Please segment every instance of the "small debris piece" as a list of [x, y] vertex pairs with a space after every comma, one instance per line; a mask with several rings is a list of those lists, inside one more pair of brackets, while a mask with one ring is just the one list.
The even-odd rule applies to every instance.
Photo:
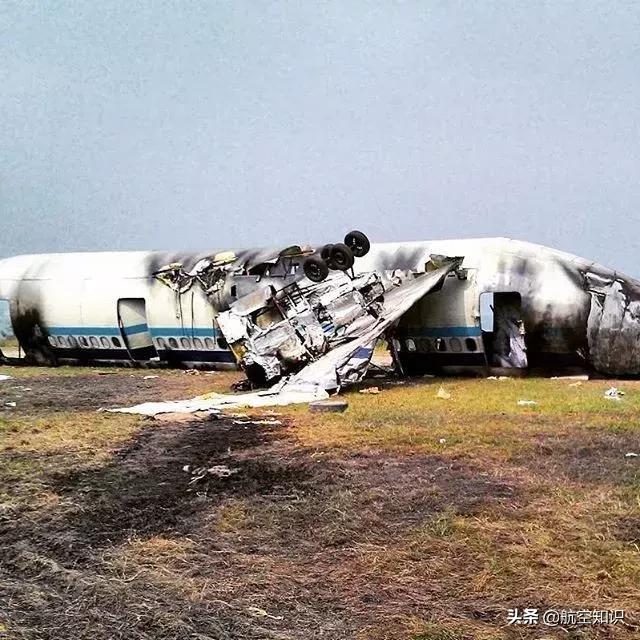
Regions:
[[584, 381], [588, 381], [589, 379], [589, 375], [587, 374], [582, 374], [578, 375], [555, 376], [551, 377], [552, 380], [569, 380]]
[[571, 387], [578, 387], [583, 385], [582, 381], [578, 381], [573, 383], [572, 383], [567, 386]]
[[0, 375], [0, 382], [12, 379], [12, 376], [8, 375]]
[[445, 390], [443, 386], [440, 386], [440, 387], [436, 395], [437, 398], [444, 399], [449, 399], [451, 398], [451, 394], [447, 391]]
[[115, 375], [119, 372], [117, 371], [99, 371], [98, 374], [99, 376], [114, 375]]
[[231, 468], [226, 465], [216, 465], [207, 469], [209, 474], [221, 478], [226, 478], [239, 472], [241, 470], [238, 468]]
[[530, 400], [518, 400], [517, 404], [520, 406], [534, 406], [538, 404], [536, 401]]
[[5, 402], [5, 407], [14, 408], [17, 406], [16, 403], [17, 402]]
[[364, 394], [377, 394], [381, 393], [379, 387], [375, 386], [359, 390], [359, 393]]
[[616, 387], [612, 387], [605, 391], [604, 396], [605, 398], [618, 401], [621, 400], [625, 393]]
[[192, 477], [189, 482], [189, 484], [193, 484], [202, 480], [208, 475], [211, 475], [223, 479], [227, 478], [239, 472], [240, 468], [231, 468], [226, 465], [215, 465], [211, 467], [198, 467], [191, 470], [189, 465], [184, 465], [183, 471], [191, 473]]
[[626, 458], [635, 458], [640, 456], [640, 454], [633, 452], [627, 452], [625, 455]]
[[239, 420], [233, 420], [233, 424], [243, 424], [264, 425], [280, 425], [283, 423], [279, 420], [275, 419], [241, 419]]
[[311, 412], [344, 412], [348, 407], [348, 402], [344, 400], [337, 400], [332, 399], [328, 400], [322, 400], [309, 403], [309, 408]]
[[446, 439], [445, 438], [441, 438], [438, 440], [439, 444], [444, 444], [446, 443]]
[[247, 612], [251, 615], [255, 617], [264, 617], [275, 620], [282, 620], [284, 616], [275, 616], [270, 614], [266, 611], [258, 607], [252, 606], [247, 608]]
[[150, 380], [159, 378], [159, 376], [157, 375], [145, 375], [144, 377], [143, 375], [143, 380]]
[[489, 376], [488, 375], [487, 380], [491, 380], [500, 381], [502, 381], [501, 382], [512, 379], [508, 376]]

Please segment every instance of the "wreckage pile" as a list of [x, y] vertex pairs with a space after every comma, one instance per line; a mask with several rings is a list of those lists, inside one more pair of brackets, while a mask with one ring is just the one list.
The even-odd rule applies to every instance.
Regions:
[[[218, 325], [239, 365], [254, 385], [271, 387], [266, 390], [245, 394], [226, 395], [213, 394], [182, 403], [148, 403], [124, 411], [152, 415], [159, 412], [215, 411], [227, 407], [258, 407], [314, 401], [327, 398], [329, 394], [363, 379], [370, 365], [375, 345], [418, 300], [441, 285], [445, 277], [460, 268], [462, 258], [437, 256], [420, 272], [367, 272], [356, 275], [337, 268], [319, 283], [297, 272], [290, 252], [269, 263], [247, 293], [226, 304], [217, 314]], [[208, 270], [216, 263], [215, 291], [238, 286], [245, 276], [237, 276], [238, 262], [229, 262], [223, 269], [220, 260], [209, 263]], [[282, 268], [282, 260], [289, 265], [282, 271], [290, 275], [277, 279], [273, 272]], [[187, 286], [182, 276], [172, 282], [182, 290]], [[212, 294], [211, 279], [204, 283], [208, 295]], [[166, 278], [168, 271], [163, 269], [161, 277]], [[193, 275], [199, 283], [203, 276]]]

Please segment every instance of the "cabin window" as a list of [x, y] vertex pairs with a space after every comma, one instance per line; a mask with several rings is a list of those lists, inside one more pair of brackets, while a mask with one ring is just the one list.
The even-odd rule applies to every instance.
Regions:
[[189, 339], [187, 338], [182, 338], [181, 341], [181, 345], [183, 349], [190, 349], [191, 347], [191, 343]]
[[415, 352], [416, 350], [416, 345], [413, 339], [407, 339], [405, 342], [407, 350], [411, 352]]
[[121, 348], [121, 343], [120, 339], [116, 337], [112, 337], [112, 342], [113, 346], [117, 348]]
[[446, 352], [447, 350], [447, 346], [446, 341], [442, 338], [437, 338], [435, 341], [435, 347], [437, 351], [442, 352]]
[[91, 336], [89, 340], [91, 347], [95, 348], [99, 348], [99, 343], [97, 337], [93, 336]]
[[475, 339], [470, 337], [469, 337], [465, 339], [465, 343], [467, 350], [473, 352], [477, 351], [477, 344]]
[[100, 341], [102, 348], [108, 349], [110, 347], [108, 339], [106, 337], [102, 337], [101, 336]]
[[221, 349], [226, 349], [228, 348], [228, 344], [225, 338], [223, 337], [218, 337], [217, 340], [218, 347]]
[[175, 349], [179, 348], [179, 346], [177, 340], [174, 338], [169, 338], [168, 343], [170, 348]]
[[459, 338], [455, 337], [454, 337], [449, 340], [449, 345], [452, 351], [458, 353], [462, 351], [462, 344]]
[[215, 349], [215, 345], [212, 339], [207, 337], [206, 339], [205, 337], [205, 344], [206, 348], [210, 350], [214, 350]]
[[70, 336], [68, 339], [69, 346], [72, 348], [76, 348], [78, 347], [78, 343], [77, 339], [73, 336]]
[[50, 345], [55, 347], [57, 342], [55, 337], [53, 336], [49, 336], [48, 339]]
[[157, 348], [164, 350], [167, 346], [166, 341], [165, 342], [164, 338], [159, 338], [157, 339], [156, 340], [156, 344]]
[[88, 343], [86, 338], [84, 337], [80, 337], [79, 340], [81, 346], [85, 348], [88, 347]]
[[194, 348], [198, 350], [202, 350], [203, 348], [203, 344], [201, 339], [199, 338], [194, 338], [193, 341]]

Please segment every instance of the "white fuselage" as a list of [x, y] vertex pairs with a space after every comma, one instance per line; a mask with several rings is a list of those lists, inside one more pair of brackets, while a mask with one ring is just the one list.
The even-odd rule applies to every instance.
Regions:
[[[175, 364], [205, 363], [213, 367], [235, 366], [235, 362], [216, 325], [217, 307], [197, 285], [181, 295], [152, 276], [161, 266], [180, 261], [187, 270], [207, 254], [144, 252], [105, 252], [22, 256], [0, 260], [0, 300], [9, 300], [13, 331], [27, 353], [37, 345], [56, 361], [120, 361], [157, 359]], [[546, 361], [574, 363], [577, 357], [588, 360], [588, 331], [593, 295], [584, 285], [584, 273], [593, 273], [611, 281], [622, 278], [634, 289], [637, 283], [605, 268], [575, 256], [525, 242], [500, 238], [373, 244], [368, 255], [356, 261], [355, 272], [407, 270], [422, 271], [433, 255], [464, 256], [465, 278], [449, 277], [440, 291], [427, 296], [402, 318], [398, 331], [398, 348], [407, 361], [426, 362], [429, 367], [480, 367], [486, 364], [486, 327], [482, 326], [481, 294], [493, 292], [516, 293], [521, 297], [522, 317], [531, 363], [544, 365]], [[242, 287], [252, 286], [253, 276], [243, 276]]]

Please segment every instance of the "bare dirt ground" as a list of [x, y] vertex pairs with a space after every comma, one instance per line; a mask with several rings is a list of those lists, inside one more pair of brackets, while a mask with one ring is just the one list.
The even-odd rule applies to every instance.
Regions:
[[[4, 368], [14, 379], [0, 383], [0, 623], [9, 638], [278, 638], [458, 640], [481, 638], [637, 638], [640, 595], [640, 459], [626, 454], [640, 452], [640, 382], [618, 382], [627, 394], [618, 402], [601, 397], [609, 383], [542, 380], [425, 380], [402, 383], [382, 382], [380, 395], [347, 394], [351, 406], [345, 414], [325, 416], [297, 407], [184, 423], [97, 412], [100, 408], [228, 390], [238, 374], [188, 374], [177, 371], [104, 370]], [[625, 621], [615, 625], [507, 626], [508, 608], [625, 610]], [[517, 399], [535, 399], [538, 405], [518, 406]], [[442, 383], [451, 398], [436, 397]]]

